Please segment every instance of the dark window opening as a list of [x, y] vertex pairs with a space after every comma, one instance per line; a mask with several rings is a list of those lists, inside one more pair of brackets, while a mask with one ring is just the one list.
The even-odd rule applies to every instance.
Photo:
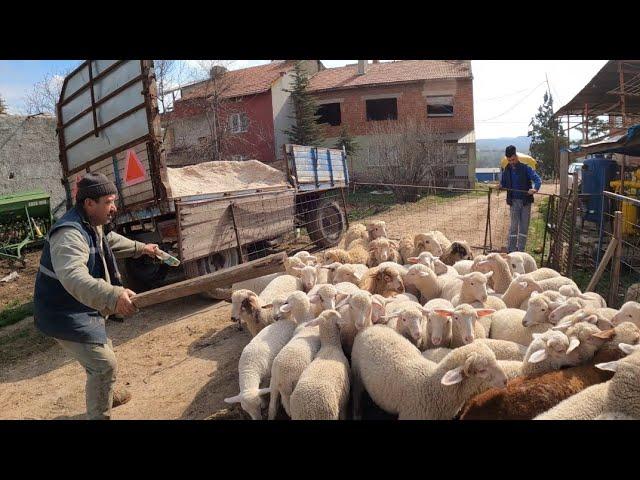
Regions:
[[366, 107], [367, 121], [393, 120], [397, 120], [397, 98], [386, 98], [384, 99], [366, 100]]
[[333, 126], [337, 126], [341, 124], [341, 114], [340, 103], [330, 103], [326, 104], [320, 105], [316, 113], [321, 117], [317, 119], [317, 123], [327, 123]]
[[433, 96], [431, 97], [427, 97], [427, 116], [452, 116], [454, 112], [453, 109], [453, 96]]

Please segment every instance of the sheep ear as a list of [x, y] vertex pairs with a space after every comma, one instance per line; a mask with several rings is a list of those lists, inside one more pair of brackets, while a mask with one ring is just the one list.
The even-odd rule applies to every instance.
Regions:
[[406, 260], [410, 263], [413, 264], [417, 264], [419, 260], [419, 258], [417, 257], [410, 257]]
[[271, 303], [269, 304], [264, 305], [260, 308], [266, 309], [274, 307], [273, 306], [273, 304]]
[[583, 318], [582, 319], [583, 322], [588, 322], [594, 324], [595, 324], [598, 322], [598, 318], [594, 313]]
[[540, 349], [542, 350], [538, 350], [531, 355], [528, 360], [529, 363], [538, 363], [546, 359], [547, 357], [547, 353], [545, 349]]
[[475, 310], [478, 317], [482, 317], [491, 315], [497, 311], [494, 309], [477, 309]]
[[230, 404], [236, 403], [240, 403], [242, 399], [242, 394], [238, 394], [238, 395], [231, 397], [226, 398], [225, 397], [224, 402]]
[[603, 330], [603, 331], [592, 334], [589, 336], [594, 337], [600, 339], [607, 340], [611, 339], [615, 337], [615, 331], [614, 329], [611, 329], [607, 330]]
[[628, 355], [632, 354], [636, 351], [640, 350], [640, 345], [633, 345], [624, 343], [620, 343], [618, 346], [621, 351]]
[[321, 321], [321, 317], [318, 317], [306, 323], [305, 327], [311, 327], [319, 325], [320, 321]]
[[289, 304], [285, 304], [281, 306], [279, 310], [282, 313], [290, 313], [291, 311], [291, 307]]
[[492, 271], [488, 272], [483, 274], [487, 279], [491, 277], [492, 276], [494, 272]]
[[457, 384], [464, 380], [463, 371], [463, 367], [461, 366], [448, 371], [444, 375], [441, 380], [441, 384], [449, 386]]
[[614, 361], [612, 362], [600, 363], [595, 365], [596, 368], [609, 371], [616, 372], [618, 367], [618, 361]]
[[270, 387], [265, 387], [267, 388], [262, 388], [258, 390], [258, 395], [264, 395], [271, 392]]
[[580, 340], [576, 337], [572, 336], [574, 337], [571, 337], [570, 344], [566, 352], [567, 354], [570, 353], [577, 348], [580, 344]]
[[321, 299], [320, 295], [316, 293], [309, 296], [308, 297], [310, 302], [313, 303], [320, 303]]
[[[340, 308], [348, 303], [350, 296], [348, 293], [335, 307], [336, 309]], [[345, 294], [340, 294], [339, 292], [339, 295], [343, 295]]]

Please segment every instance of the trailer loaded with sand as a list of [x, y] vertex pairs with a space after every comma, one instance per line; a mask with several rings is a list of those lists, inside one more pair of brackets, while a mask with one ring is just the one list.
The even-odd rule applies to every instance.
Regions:
[[336, 245], [347, 226], [343, 189], [348, 185], [346, 154], [341, 150], [287, 144], [284, 149], [286, 173], [255, 160], [243, 161], [206, 161], [178, 168], [167, 168], [161, 132], [152, 60], [91, 60], [83, 63], [65, 78], [58, 106], [58, 137], [68, 208], [74, 204], [76, 184], [84, 172], [101, 172], [111, 179], [118, 188], [118, 216], [115, 221], [117, 230], [130, 238], [155, 243], [181, 261], [181, 269], [169, 269], [167, 265], [147, 258], [127, 259], [124, 265], [128, 281], [134, 289], [143, 290], [168, 284], [183, 278], [194, 278], [281, 251], [312, 250]]

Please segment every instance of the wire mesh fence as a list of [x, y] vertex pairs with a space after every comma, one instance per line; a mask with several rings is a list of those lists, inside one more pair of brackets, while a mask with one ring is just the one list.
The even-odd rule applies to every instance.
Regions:
[[[497, 251], [506, 251], [509, 236], [510, 220], [510, 208], [506, 202], [506, 192], [499, 192], [493, 187], [484, 185], [473, 189], [412, 185], [353, 183], [348, 196], [347, 205], [348, 217], [351, 222], [377, 220], [385, 220], [390, 238], [398, 240], [405, 236], [431, 230], [439, 230], [452, 240], [466, 240], [475, 254]], [[550, 195], [537, 194], [532, 206], [526, 250], [540, 260], [544, 247], [545, 221]]]
[[185, 272], [188, 277], [198, 276], [283, 251], [292, 254], [301, 250], [315, 251], [337, 245], [348, 226], [346, 215], [345, 195], [342, 189], [332, 189], [324, 191], [302, 194], [291, 191], [267, 193], [225, 201], [198, 202], [178, 205], [178, 213], [180, 237], [177, 248], [185, 264]]

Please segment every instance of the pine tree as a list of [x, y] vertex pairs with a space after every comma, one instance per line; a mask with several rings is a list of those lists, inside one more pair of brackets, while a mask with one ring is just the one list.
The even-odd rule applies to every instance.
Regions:
[[[610, 128], [608, 122], [604, 121], [597, 117], [596, 117], [589, 120], [588, 125], [588, 139], [586, 142], [583, 137], [579, 140], [570, 142], [572, 146], [576, 146], [581, 145], [585, 143], [589, 143], [601, 137], [605, 136], [609, 134]], [[584, 127], [576, 127], [576, 129], [583, 134], [586, 128]]]
[[[556, 150], [567, 146], [568, 142], [563, 129], [561, 125], [557, 119], [553, 118], [553, 99], [550, 92], [545, 92], [543, 99], [543, 103], [538, 109], [538, 113], [531, 119], [528, 135], [531, 140], [530, 147], [530, 155], [538, 161], [538, 173], [542, 176], [548, 178], [552, 176], [555, 169]], [[558, 136], [558, 142], [556, 143], [554, 137]]]
[[292, 90], [284, 90], [291, 94], [294, 110], [294, 115], [288, 117], [294, 120], [292, 127], [282, 132], [289, 136], [289, 141], [294, 144], [315, 146], [319, 144], [323, 138], [321, 125], [317, 123], [319, 115], [316, 115], [318, 108], [317, 104], [307, 91], [309, 79], [304, 69], [301, 61], [296, 61], [294, 68], [294, 84]]
[[344, 147], [347, 156], [351, 156], [355, 154], [359, 149], [358, 145], [354, 138], [350, 135], [346, 126], [343, 126], [340, 133], [340, 136], [334, 148], [342, 149]]
[[7, 113], [7, 109], [6, 104], [2, 96], [0, 94], [0, 114], [3, 114]]

